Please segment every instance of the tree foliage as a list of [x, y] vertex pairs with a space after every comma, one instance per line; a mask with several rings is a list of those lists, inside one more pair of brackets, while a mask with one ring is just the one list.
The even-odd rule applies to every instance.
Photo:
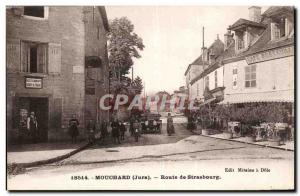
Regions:
[[141, 94], [143, 88], [143, 84], [142, 79], [138, 76], [133, 80], [132, 85], [136, 91], [137, 94]]
[[116, 18], [110, 22], [110, 31], [108, 35], [109, 45], [108, 44], [109, 58], [109, 62], [112, 69], [114, 75], [120, 79], [121, 77], [126, 75], [133, 64], [133, 58], [140, 58], [139, 50], [141, 52], [144, 48], [143, 40], [134, 32], [134, 26], [129, 19], [125, 17]]

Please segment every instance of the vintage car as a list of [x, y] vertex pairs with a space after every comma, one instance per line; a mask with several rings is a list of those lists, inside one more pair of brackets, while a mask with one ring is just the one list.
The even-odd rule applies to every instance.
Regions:
[[163, 120], [160, 120], [161, 115], [159, 114], [151, 113], [147, 113], [149, 114], [143, 114], [142, 117], [141, 123], [142, 129], [142, 133], [161, 133], [162, 121]]

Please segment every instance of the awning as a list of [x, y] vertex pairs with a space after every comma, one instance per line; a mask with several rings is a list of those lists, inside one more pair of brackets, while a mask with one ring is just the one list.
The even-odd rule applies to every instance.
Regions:
[[280, 91], [272, 91], [264, 92], [246, 93], [226, 94], [224, 96], [224, 100], [218, 104], [226, 104], [245, 103], [265, 102], [294, 102], [294, 91], [292, 90], [282, 90]]
[[203, 106], [207, 104], [212, 102], [213, 101], [217, 99], [214, 97], [212, 98], [211, 98], [207, 100], [206, 100], [202, 103], [198, 106]]

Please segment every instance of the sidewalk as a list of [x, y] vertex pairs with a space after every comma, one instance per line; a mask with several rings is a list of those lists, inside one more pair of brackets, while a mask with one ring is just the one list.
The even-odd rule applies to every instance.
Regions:
[[29, 163], [31, 162], [44, 160], [57, 157], [68, 153], [78, 148], [86, 143], [87, 142], [79, 142], [75, 144], [71, 144], [70, 142], [62, 142], [60, 143], [44, 143], [30, 144], [16, 145], [8, 146], [7, 151], [7, 163]]
[[[268, 147], [270, 147], [268, 141], [264, 141], [252, 142], [247, 141], [245, 137], [242, 137], [230, 139], [225, 139], [223, 133], [218, 133], [220, 134], [208, 135], [201, 135], [207, 137], [208, 137], [221, 139], [231, 141], [236, 141], [245, 143], [250, 144], [258, 145]], [[288, 141], [284, 144], [279, 146], [272, 146], [272, 148], [276, 148], [285, 150], [289, 150], [294, 151], [294, 141]]]

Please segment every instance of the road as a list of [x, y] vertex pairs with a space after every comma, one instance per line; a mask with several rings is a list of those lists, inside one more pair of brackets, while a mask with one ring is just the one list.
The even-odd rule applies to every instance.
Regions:
[[[111, 145], [105, 148], [99, 145], [75, 155], [70, 158], [58, 163], [41, 167], [28, 169], [26, 173], [15, 176], [11, 176], [8, 181], [9, 188], [14, 189], [18, 188], [33, 189], [60, 189], [64, 190], [73, 189], [157, 189], [163, 190], [174, 189], [200, 189], [204, 190], [213, 189], [247, 189], [255, 188], [268, 190], [274, 188], [289, 189], [293, 188], [293, 177], [294, 169], [293, 164], [294, 156], [293, 152], [230, 141], [221, 140], [202, 136], [191, 136], [191, 133], [178, 124], [176, 127], [176, 134], [173, 136], [167, 136], [164, 127], [162, 134], [152, 135], [151, 134], [143, 135], [138, 143], [135, 143], [131, 137], [127, 136], [125, 141], [120, 145]], [[97, 176], [128, 175], [130, 180], [120, 182], [116, 187], [116, 181], [110, 180], [97, 180]], [[189, 175], [202, 176], [202, 175], [213, 176], [219, 176], [219, 180], [197, 180], [195, 179], [183, 180], [179, 177], [188, 177]], [[258, 170], [260, 172], [238, 172], [239, 168]], [[144, 176], [149, 179], [133, 180], [134, 176]], [[78, 177], [86, 179], [73, 180]], [[24, 182], [30, 182], [30, 184], [24, 185]], [[235, 170], [232, 172], [227, 172], [231, 169]]]

